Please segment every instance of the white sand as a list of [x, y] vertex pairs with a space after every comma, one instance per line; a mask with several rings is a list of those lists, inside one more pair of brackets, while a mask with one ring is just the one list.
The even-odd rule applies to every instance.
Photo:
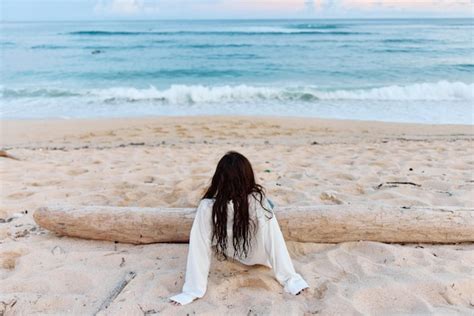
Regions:
[[[287, 118], [214, 117], [49, 121], [2, 121], [0, 145], [20, 161], [0, 158], [1, 196], [0, 219], [15, 218], [6, 223], [0, 223], [0, 315], [3, 309], [9, 314], [92, 314], [128, 271], [138, 273], [107, 310], [110, 315], [151, 313], [170, 314], [273, 314], [277, 315], [386, 314], [414, 313], [419, 314], [474, 314], [474, 245], [394, 245], [372, 242], [355, 242], [332, 245], [288, 242], [295, 267], [311, 285], [310, 293], [295, 298], [286, 294], [267, 268], [246, 266], [232, 262], [213, 262], [207, 295], [189, 306], [177, 307], [168, 304], [168, 297], [181, 289], [188, 245], [162, 244], [137, 246], [59, 237], [37, 226], [30, 215], [37, 207], [57, 202], [79, 205], [162, 206], [181, 207], [195, 206], [209, 181], [218, 160], [227, 150], [239, 150], [251, 160], [260, 182], [277, 205], [344, 204], [377, 204], [401, 206], [457, 206], [474, 208], [474, 131], [472, 126], [442, 126]], [[375, 188], [386, 181], [409, 181], [422, 185]]]

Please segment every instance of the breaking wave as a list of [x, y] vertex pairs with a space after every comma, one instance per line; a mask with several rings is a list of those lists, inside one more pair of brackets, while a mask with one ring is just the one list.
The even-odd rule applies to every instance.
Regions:
[[132, 102], [149, 101], [170, 104], [230, 103], [237, 103], [259, 101], [284, 101], [316, 102], [320, 100], [361, 100], [384, 101], [413, 101], [474, 100], [474, 83], [440, 81], [436, 83], [420, 83], [403, 86], [397, 85], [364, 89], [328, 90], [312, 86], [300, 87], [264, 87], [244, 85], [207, 86], [199, 85], [173, 85], [166, 89], [158, 89], [152, 86], [148, 88], [120, 87], [101, 89], [75, 90], [47, 89], [22, 89], [0, 88], [0, 97], [5, 98], [52, 98], [83, 97], [101, 102]]

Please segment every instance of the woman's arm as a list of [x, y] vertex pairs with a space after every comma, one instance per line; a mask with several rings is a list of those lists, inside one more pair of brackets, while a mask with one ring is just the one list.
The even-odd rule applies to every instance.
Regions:
[[211, 259], [211, 240], [212, 232], [209, 201], [202, 199], [197, 209], [195, 218], [191, 229], [188, 254], [185, 280], [181, 294], [176, 295], [170, 298], [170, 299], [183, 305], [190, 303], [195, 299], [204, 296], [207, 287], [207, 283]]
[[[285, 243], [284, 238], [274, 212], [272, 218], [267, 223], [264, 234], [265, 242], [265, 249], [267, 256], [275, 274], [276, 279], [284, 286], [285, 291], [294, 295], [299, 294], [301, 290], [309, 287], [305, 280], [295, 270], [293, 265]], [[267, 201], [267, 205], [273, 210], [273, 203]]]

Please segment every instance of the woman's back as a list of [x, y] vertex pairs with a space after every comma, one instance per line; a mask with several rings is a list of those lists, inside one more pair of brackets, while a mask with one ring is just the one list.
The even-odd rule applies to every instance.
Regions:
[[[264, 197], [261, 204], [256, 194], [249, 194], [248, 198], [249, 204], [249, 219], [255, 224], [255, 228], [250, 236], [250, 248], [247, 256], [234, 256], [234, 250], [232, 242], [228, 242], [225, 253], [228, 257], [233, 258], [245, 264], [262, 264], [271, 267], [269, 261], [265, 260], [263, 255], [264, 251], [264, 234], [265, 228], [273, 214], [271, 203]], [[234, 211], [233, 202], [229, 201], [227, 205], [227, 241], [233, 241]], [[212, 209], [215, 199], [204, 199], [200, 202], [204, 204], [205, 215], [206, 221], [210, 222], [212, 228]], [[216, 246], [216, 240], [212, 240], [211, 246]]]

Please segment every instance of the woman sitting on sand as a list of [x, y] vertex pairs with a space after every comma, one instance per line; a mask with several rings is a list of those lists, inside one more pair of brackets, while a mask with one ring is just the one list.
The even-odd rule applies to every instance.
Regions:
[[219, 259], [226, 259], [231, 253], [232, 247], [234, 258], [247, 265], [261, 264], [272, 268], [276, 278], [286, 291], [294, 295], [298, 295], [308, 287], [306, 281], [295, 271], [282, 234], [273, 210], [273, 205], [265, 196], [263, 188], [256, 183], [252, 167], [249, 161], [242, 155], [236, 152], [229, 152], [221, 158], [218, 164], [210, 186], [200, 203], [191, 229], [185, 281], [183, 287], [182, 293], [170, 298], [175, 305], [185, 305], [196, 299], [204, 296], [207, 286], [207, 281], [211, 260], [212, 246]]

